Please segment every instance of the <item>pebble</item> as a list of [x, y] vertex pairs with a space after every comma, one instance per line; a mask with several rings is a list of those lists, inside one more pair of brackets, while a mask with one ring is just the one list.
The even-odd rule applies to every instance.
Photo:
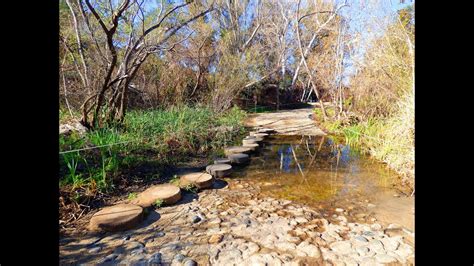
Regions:
[[401, 226], [397, 224], [389, 224], [387, 228], [390, 229], [401, 229]]
[[370, 251], [368, 247], [364, 246], [359, 246], [361, 247], [356, 247], [356, 251], [358, 252], [360, 256], [365, 256]]
[[219, 224], [223, 221], [219, 218], [215, 218], [213, 219], [208, 221], [209, 226], [210, 225], [214, 225]]
[[384, 252], [384, 248], [382, 242], [379, 240], [371, 240], [369, 243], [369, 248], [377, 253], [381, 253]]
[[347, 218], [343, 216], [338, 216], [337, 219], [343, 223], [347, 223]]
[[367, 206], [369, 208], [374, 208], [377, 206], [374, 204], [369, 203]]
[[316, 246], [305, 241], [299, 244], [297, 248], [302, 251], [306, 253], [308, 256], [318, 258], [321, 256], [321, 253], [317, 246]]
[[196, 266], [198, 265], [197, 262], [191, 259], [186, 259], [183, 264], [183, 266]]
[[297, 217], [296, 216], [295, 221], [300, 224], [303, 223], [307, 223], [308, 221], [306, 218], [302, 217]]
[[223, 237], [223, 235], [217, 234], [215, 235], [213, 235], [209, 238], [208, 243], [212, 244], [216, 244], [222, 241]]
[[201, 221], [201, 217], [200, 217], [196, 215], [196, 216], [193, 217], [192, 220], [193, 223], [197, 223]]
[[393, 257], [389, 255], [385, 254], [377, 254], [375, 257], [376, 261], [380, 263], [390, 263], [398, 261]]
[[355, 239], [362, 242], [368, 242], [368, 239], [362, 236], [356, 236]]
[[109, 262], [115, 260], [118, 256], [118, 254], [117, 254], [111, 253], [113, 254], [110, 254], [103, 259], [102, 262], [102, 263]]
[[387, 250], [394, 251], [398, 248], [400, 244], [396, 239], [392, 238], [386, 238], [382, 239], [382, 241], [383, 244], [385, 249]]
[[162, 258], [161, 253], [156, 253], [152, 255], [148, 261], [149, 264], [156, 264], [160, 265], [162, 260]]
[[176, 254], [173, 259], [174, 260], [178, 262], [182, 262], [186, 257], [182, 254], [178, 253], [180, 254]]
[[373, 230], [377, 231], [382, 229], [382, 226], [380, 224], [376, 223], [373, 224], [369, 227]]
[[162, 231], [161, 231], [157, 233], [156, 232], [155, 237], [161, 237], [165, 236], [165, 233]]
[[341, 208], [336, 208], [335, 211], [341, 213], [345, 211]]
[[375, 236], [375, 233], [371, 231], [365, 231], [361, 233], [365, 236], [369, 236], [371, 237]]
[[341, 254], [348, 254], [352, 252], [351, 243], [347, 241], [340, 241], [330, 244], [331, 251], [332, 250]]
[[99, 246], [95, 246], [91, 248], [87, 251], [91, 254], [94, 254], [99, 252], [101, 249], [101, 247]]
[[139, 255], [145, 253], [145, 249], [143, 247], [141, 248], [137, 248], [132, 250], [130, 253], [132, 256], [137, 255]]

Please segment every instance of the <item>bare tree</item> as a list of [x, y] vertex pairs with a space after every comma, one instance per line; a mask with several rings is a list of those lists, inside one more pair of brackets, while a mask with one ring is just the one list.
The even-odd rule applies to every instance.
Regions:
[[[313, 75], [307, 63], [306, 58], [315, 40], [318, 35], [331, 20], [333, 20], [339, 10], [343, 7], [347, 5], [346, 1], [342, 4], [336, 7], [334, 11], [315, 11], [304, 15], [300, 17], [299, 15], [301, 0], [299, 0], [297, 8], [297, 22], [296, 29], [297, 33], [298, 45], [301, 57], [300, 64], [303, 63], [309, 76], [313, 90], [316, 96], [320, 100], [320, 104], [324, 119], [326, 120], [327, 116], [323, 101], [321, 99], [320, 94], [315, 84]], [[301, 39], [300, 28], [300, 24], [301, 20], [307, 17], [320, 14], [321, 13], [329, 13], [331, 14], [325, 22], [321, 24], [317, 16], [315, 20], [318, 26], [317, 30], [312, 34], [312, 38], [304, 51], [303, 50], [303, 45]], [[298, 76], [299, 68], [299, 64], [293, 77], [292, 85], [296, 82], [296, 77]]]
[[[97, 2], [92, 4], [90, 0], [78, 0], [77, 7], [72, 6], [69, 0], [67, 2], [73, 17], [80, 57], [82, 62], [85, 85], [91, 92], [82, 105], [82, 115], [81, 122], [88, 127], [99, 127], [106, 123], [122, 122], [127, 108], [127, 97], [131, 83], [140, 67], [151, 54], [157, 54], [165, 52], [171, 49], [176, 45], [186, 40], [192, 32], [178, 39], [176, 37], [182, 28], [213, 10], [213, 3], [206, 7], [202, 4], [189, 1], [171, 6], [167, 6], [162, 2], [156, 17], [150, 24], [144, 5], [144, 0], [124, 0], [119, 3], [109, 2], [108, 6], [101, 5]], [[88, 41], [96, 45], [89, 48], [90, 51], [94, 46], [105, 63], [105, 73], [100, 76], [101, 81], [93, 88], [88, 81], [91, 75], [88, 71], [83, 48], [83, 35], [78, 31], [81, 27], [75, 9], [78, 8], [81, 14], [82, 23], [88, 30], [87, 35]], [[91, 26], [90, 15], [98, 23], [100, 31], [98, 32]], [[101, 36], [105, 37], [106, 47], [104, 51], [100, 48]], [[196, 12], [190, 12], [189, 5], [194, 5]]]

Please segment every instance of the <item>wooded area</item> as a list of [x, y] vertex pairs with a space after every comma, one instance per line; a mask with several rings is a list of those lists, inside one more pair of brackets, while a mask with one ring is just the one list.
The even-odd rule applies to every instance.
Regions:
[[400, 263], [413, 266], [414, 164], [414, 90], [415, 22], [413, 2], [381, 0], [60, 0], [59, 77], [60, 111], [59, 196], [60, 256], [62, 264], [190, 265], [371, 265]]
[[[80, 110], [81, 122], [90, 128], [123, 121], [127, 108], [162, 108], [185, 104], [200, 104], [212, 107], [216, 111], [222, 111], [241, 100], [257, 104], [270, 93], [272, 99], [261, 103], [279, 105], [283, 101], [297, 100], [303, 102], [320, 99], [331, 102], [337, 108], [334, 117], [347, 116], [347, 111], [355, 111], [365, 118], [381, 115], [386, 116], [393, 111], [393, 101], [412, 88], [414, 41], [414, 22], [412, 5], [397, 12], [390, 10], [387, 18], [378, 14], [384, 2], [310, 1], [259, 0], [233, 1], [222, 0], [212, 1], [104, 1], [62, 0], [60, 4], [60, 90], [62, 106], [72, 114]], [[329, 116], [322, 104], [323, 119]]]

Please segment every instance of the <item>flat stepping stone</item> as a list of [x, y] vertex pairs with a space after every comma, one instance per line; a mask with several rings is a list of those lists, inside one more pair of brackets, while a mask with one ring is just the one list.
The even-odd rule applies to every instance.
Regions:
[[264, 133], [254, 133], [252, 134], [251, 132], [251, 136], [259, 137], [263, 138], [268, 136], [270, 134]]
[[161, 200], [165, 205], [170, 205], [175, 203], [181, 199], [181, 191], [179, 187], [171, 184], [162, 184], [160, 185], [156, 185], [149, 188], [143, 192], [138, 195], [136, 199], [132, 200], [131, 204], [135, 204], [145, 208], [153, 205], [158, 201], [156, 200]]
[[219, 158], [214, 160], [214, 164], [229, 164], [232, 162], [227, 158]]
[[246, 136], [243, 140], [252, 140], [256, 142], [260, 142], [263, 141], [263, 137], [250, 136]]
[[253, 150], [251, 151], [256, 151], [258, 149], [259, 145], [260, 144], [254, 143], [250, 143], [248, 144], [244, 144], [243, 147], [251, 148]]
[[230, 158], [231, 163], [238, 164], [244, 164], [249, 162], [250, 160], [249, 155], [241, 153], [239, 154], [235, 154], [229, 155], [229, 160]]
[[254, 139], [244, 139], [243, 138], [242, 143], [244, 147], [246, 144], [256, 144], [258, 145], [257, 141]]
[[240, 153], [244, 153], [248, 154], [252, 152], [252, 149], [250, 148], [245, 147], [241, 146], [230, 146], [232, 147], [228, 147], [224, 148], [224, 152], [227, 157], [232, 154]]
[[259, 133], [265, 133], [269, 134], [276, 133], [276, 130], [275, 129], [267, 128], [261, 128], [256, 131]]
[[206, 167], [206, 171], [210, 174], [217, 178], [220, 178], [231, 175], [232, 167], [230, 164], [214, 164]]
[[117, 204], [117, 205], [106, 207], [94, 214], [91, 219], [89, 225], [89, 229], [92, 231], [104, 231], [113, 232], [127, 230], [132, 228], [136, 226], [142, 220], [143, 216], [143, 208], [139, 206], [131, 204]]
[[197, 172], [199, 173], [191, 173], [181, 176], [181, 184], [184, 185], [192, 184], [196, 186], [197, 188], [201, 189], [211, 187], [214, 181], [214, 180], [213, 176], [207, 173]]

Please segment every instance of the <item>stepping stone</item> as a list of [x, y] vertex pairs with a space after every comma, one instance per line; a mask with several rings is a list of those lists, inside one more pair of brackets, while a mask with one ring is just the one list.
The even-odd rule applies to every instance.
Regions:
[[231, 163], [230, 159], [226, 158], [218, 158], [214, 160], [214, 164], [229, 164]]
[[184, 175], [181, 178], [181, 184], [183, 185], [194, 184], [197, 188], [201, 189], [211, 187], [214, 181], [214, 179], [211, 174], [198, 172], [199, 173], [192, 173]]
[[243, 146], [247, 145], [248, 144], [256, 144], [258, 145], [257, 141], [254, 139], [243, 139], [242, 142]]
[[228, 176], [231, 174], [232, 166], [228, 164], [214, 164], [206, 167], [206, 171], [210, 174], [214, 176], [216, 178], [221, 178], [227, 176]]
[[264, 133], [254, 133], [252, 134], [251, 132], [251, 136], [259, 137], [263, 138], [268, 136], [270, 134]]
[[248, 154], [252, 152], [252, 149], [250, 148], [245, 147], [241, 146], [230, 146], [232, 147], [228, 147], [224, 148], [224, 152], [227, 157], [232, 154], [240, 153], [244, 153]]
[[247, 154], [239, 153], [240, 154], [235, 154], [229, 155], [229, 160], [230, 158], [231, 163], [238, 164], [244, 164], [249, 162], [250, 160], [249, 156]]
[[276, 133], [276, 130], [275, 129], [267, 128], [261, 128], [256, 131], [259, 133], [264, 133], [271, 134]]
[[252, 136], [250, 135], [248, 136], [247, 136], [243, 139], [246, 140], [254, 140], [258, 142], [261, 141], [263, 141], [263, 137]]
[[101, 210], [93, 215], [90, 221], [89, 226], [90, 231], [104, 231], [113, 232], [127, 230], [132, 228], [136, 226], [142, 220], [143, 216], [143, 208], [139, 206], [131, 204], [117, 204], [117, 205], [106, 207]]
[[244, 144], [243, 147], [251, 148], [253, 150], [251, 151], [256, 151], [258, 149], [259, 145], [260, 144], [254, 143], [250, 143], [248, 144]]
[[131, 204], [135, 204], [145, 208], [151, 206], [155, 204], [157, 200], [162, 200], [165, 205], [170, 205], [175, 203], [181, 199], [181, 193], [180, 188], [174, 185], [170, 184], [163, 184], [159, 185], [153, 186], [138, 195], [136, 199], [132, 200]]

